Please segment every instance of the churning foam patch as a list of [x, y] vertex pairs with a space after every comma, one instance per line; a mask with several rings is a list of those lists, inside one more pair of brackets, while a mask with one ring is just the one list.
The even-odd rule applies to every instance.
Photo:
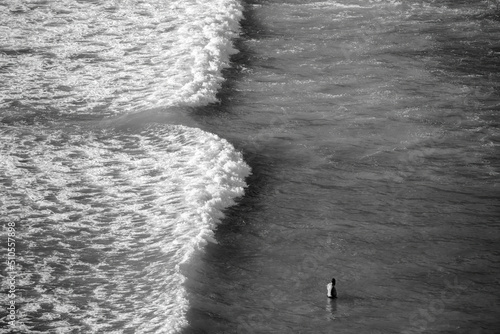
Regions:
[[24, 6], [16, 6], [16, 1], [10, 6], [0, 6], [0, 19], [10, 29], [4, 34], [0, 34], [0, 61], [8, 71], [1, 74], [0, 87], [4, 95], [0, 102], [0, 111], [11, 113], [18, 108], [46, 112], [114, 114], [141, 111], [159, 107], [182, 106], [201, 106], [216, 101], [216, 94], [223, 80], [222, 69], [229, 67], [229, 56], [237, 52], [233, 47], [232, 41], [239, 33], [243, 6], [236, 0], [187, 1], [181, 0], [152, 0], [140, 3], [127, 1], [105, 1], [98, 3], [85, 3], [74, 0], [63, 0], [56, 2], [39, 2]]
[[87, 332], [110, 332], [114, 330], [167, 333], [175, 333], [186, 325], [185, 315], [188, 305], [183, 283], [186, 279], [181, 268], [189, 265], [207, 242], [213, 241], [213, 230], [223, 216], [223, 210], [234, 203], [234, 199], [244, 193], [245, 178], [250, 172], [241, 155], [225, 140], [201, 130], [182, 126], [157, 125], [133, 133], [115, 130], [88, 131], [76, 126], [63, 130], [23, 127], [0, 129], [0, 181], [6, 191], [1, 193], [1, 220], [15, 222], [25, 250], [18, 254], [20, 288], [32, 292], [18, 297], [27, 332], [39, 326]]
[[216, 94], [223, 82], [222, 69], [229, 67], [230, 61], [229, 56], [238, 52], [233, 46], [232, 40], [239, 35], [240, 27], [239, 21], [242, 17], [242, 6], [238, 1], [228, 0], [218, 0], [202, 3], [198, 3], [194, 6], [187, 5], [180, 18], [182, 24], [177, 32], [184, 49], [183, 53], [188, 55], [191, 60], [190, 79], [174, 96], [170, 103], [176, 105], [183, 105], [196, 106], [205, 105], [216, 101]]

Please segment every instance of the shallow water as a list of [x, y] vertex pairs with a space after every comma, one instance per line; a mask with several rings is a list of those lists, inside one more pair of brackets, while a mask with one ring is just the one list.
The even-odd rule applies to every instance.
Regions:
[[[2, 239], [9, 234], [5, 224], [15, 222], [20, 245], [16, 252], [18, 318], [24, 325], [0, 332], [275, 333], [496, 333], [498, 326], [499, 220], [498, 185], [500, 25], [498, 7], [491, 1], [312, 1], [300, 0], [246, 1], [241, 36], [233, 43], [241, 10], [236, 1], [220, 0], [201, 2], [66, 1], [58, 5], [42, 1], [10, 1], [0, 7], [10, 34], [1, 41], [1, 129]], [[339, 299], [326, 299], [326, 283], [336, 277]], [[8, 270], [2, 270], [2, 288], [6, 291]], [[2, 305], [7, 305], [7, 294], [0, 295]], [[3, 323], [9, 314], [1, 313]]]
[[[217, 230], [218, 246], [209, 246], [202, 268], [187, 282], [191, 292], [190, 326], [185, 332], [303, 333], [494, 333], [498, 324], [498, 166], [498, 40], [498, 11], [486, 2], [464, 3], [436, 1], [402, 3], [385, 1], [355, 2], [266, 1], [249, 4], [235, 72], [229, 86], [232, 91], [221, 103], [225, 113], [218, 117], [197, 115], [204, 127], [230, 140], [243, 150], [254, 172], [246, 196]], [[338, 300], [332, 303], [325, 297], [326, 285], [333, 275], [337, 280]]]

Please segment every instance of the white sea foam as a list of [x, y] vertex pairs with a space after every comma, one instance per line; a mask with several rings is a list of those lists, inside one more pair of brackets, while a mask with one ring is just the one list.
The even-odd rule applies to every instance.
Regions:
[[[0, 195], [2, 222], [14, 222], [26, 250], [16, 255], [19, 268], [18, 285], [31, 293], [19, 297], [23, 326], [16, 329], [28, 332], [46, 328], [56, 332], [101, 332], [174, 333], [186, 325], [185, 313], [189, 304], [183, 286], [185, 269], [189, 268], [205, 244], [213, 240], [213, 230], [223, 215], [222, 211], [242, 195], [249, 169], [238, 152], [225, 140], [200, 130], [181, 126], [160, 126], [124, 131], [105, 128], [116, 120], [101, 123], [101, 130], [54, 124], [50, 127], [15, 125], [0, 128], [0, 182], [5, 190]], [[26, 112], [47, 113], [92, 113], [105, 115], [187, 107], [202, 106], [216, 101], [216, 94], [223, 80], [222, 70], [229, 66], [229, 56], [236, 52], [232, 44], [239, 31], [242, 7], [238, 0], [184, 1], [149, 0], [142, 2], [123, 0], [106, 0], [99, 2], [68, 0], [54, 2], [7, 0], [0, 8], [0, 119], [6, 116], [25, 116]]]
[[[135, 133], [106, 130], [96, 132], [74, 127], [65, 131], [42, 128], [3, 128], [3, 136], [17, 139], [0, 144], [0, 166], [3, 188], [1, 203], [2, 222], [13, 220], [26, 248], [17, 259], [21, 267], [18, 283], [34, 293], [19, 297], [20, 305], [26, 303], [25, 318], [21, 319], [31, 331], [42, 324], [50, 328], [64, 326], [86, 332], [132, 331], [146, 333], [174, 333], [186, 325], [185, 314], [188, 304], [183, 286], [182, 266], [188, 266], [195, 256], [213, 236], [213, 229], [223, 215], [222, 210], [234, 203], [234, 199], [243, 194], [246, 177], [250, 172], [242, 157], [227, 141], [201, 130], [180, 126], [155, 126]], [[24, 283], [23, 279], [30, 271], [36, 274]], [[18, 208], [14, 215], [13, 206]]]
[[119, 113], [171, 106], [199, 106], [216, 101], [216, 94], [223, 80], [221, 70], [229, 65], [229, 56], [237, 51], [232, 47], [232, 39], [238, 34], [242, 8], [238, 0], [184, 1], [150, 0], [146, 2], [109, 0], [98, 3], [88, 4], [74, 0], [66, 0], [55, 2], [30, 2], [11, 0], [5, 5], [0, 7], [0, 20], [4, 23], [0, 28], [0, 62], [2, 69], [0, 84], [2, 95], [0, 102], [0, 111], [12, 113], [15, 108], [27, 108], [41, 111]]

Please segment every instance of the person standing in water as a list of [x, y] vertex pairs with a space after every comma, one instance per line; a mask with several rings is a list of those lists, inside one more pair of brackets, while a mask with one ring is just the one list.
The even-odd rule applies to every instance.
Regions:
[[327, 296], [330, 298], [337, 298], [337, 294], [335, 286], [336, 282], [335, 278], [332, 278], [332, 279], [331, 283], [328, 283], [327, 288]]

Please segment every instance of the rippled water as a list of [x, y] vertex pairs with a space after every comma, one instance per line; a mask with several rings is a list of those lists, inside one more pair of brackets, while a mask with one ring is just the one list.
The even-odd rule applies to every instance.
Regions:
[[[500, 27], [498, 5], [492, 1], [365, 1], [247, 0], [179, 1], [11, 1], [0, 4], [0, 118], [0, 159], [2, 250], [13, 221], [16, 227], [16, 295], [18, 328], [2, 327], [0, 332], [109, 333], [496, 333], [498, 326], [499, 221], [498, 184]], [[336, 277], [338, 300], [326, 299], [326, 283]], [[2, 289], [8, 292], [10, 269], [2, 267]], [[3, 293], [0, 302], [8, 306], [9, 296]], [[1, 313], [1, 322], [7, 322], [9, 313]]]
[[[202, 280], [187, 283], [196, 294], [190, 314], [191, 327], [185, 332], [293, 333], [495, 333], [498, 327], [498, 217], [499, 69], [498, 36], [500, 29], [498, 11], [492, 2], [418, 1], [253, 1], [247, 8], [236, 73], [230, 84], [232, 92], [223, 103], [226, 117], [198, 116], [208, 129], [229, 139], [244, 150], [254, 173], [243, 203], [236, 207], [215, 234], [221, 245], [209, 247]], [[330, 302], [326, 297], [326, 286], [332, 276], [337, 278], [338, 301]]]

